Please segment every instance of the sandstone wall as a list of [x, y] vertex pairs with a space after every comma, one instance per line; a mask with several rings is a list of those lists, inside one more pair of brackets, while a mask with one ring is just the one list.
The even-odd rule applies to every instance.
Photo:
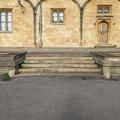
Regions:
[[[108, 44], [118, 45], [116, 46], [120, 47], [120, 38], [119, 40], [120, 36], [120, 11], [119, 13], [120, 9], [120, 2], [117, 0], [91, 0], [93, 1], [89, 2], [84, 11], [84, 16], [83, 20], [84, 18], [83, 29], [83, 40], [84, 46], [93, 46], [97, 44], [98, 44], [98, 40], [97, 27], [97, 17], [96, 19], [97, 13], [97, 5], [112, 5], [112, 15], [113, 17], [111, 18], [111, 22], [109, 30], [109, 33]], [[87, 23], [87, 27], [86, 25]]]
[[29, 4], [25, 3], [25, 13], [23, 14], [22, 15], [20, 6], [16, 7], [18, 5], [17, 0], [1, 0], [0, 3], [0, 8], [12, 8], [13, 26], [12, 32], [10, 33], [2, 33], [1, 31], [0, 36], [0, 47], [32, 47], [33, 45], [33, 16], [31, 6], [30, 8]]
[[[79, 32], [80, 26], [80, 12], [78, 6], [71, 0], [46, 0], [46, 1], [42, 3], [43, 9], [43, 13], [42, 11], [43, 17], [43, 28], [42, 33], [43, 47], [80, 47], [80, 30]], [[0, 3], [0, 8], [12, 8], [13, 18], [13, 28], [11, 33], [0, 33], [0, 47], [34, 47], [34, 43], [33, 45], [34, 40], [33, 35], [34, 37], [33, 28], [33, 13], [32, 9], [29, 4], [22, 0], [23, 5], [25, 6], [25, 11], [23, 15], [21, 12], [20, 6], [16, 6], [18, 5], [17, 0], [1, 0]], [[120, 18], [120, 2], [117, 0], [91, 0], [93, 1], [89, 2], [87, 6], [85, 7], [83, 19], [83, 45], [81, 46], [88, 47], [94, 47], [97, 43], [98, 45], [97, 26], [97, 17], [96, 19], [97, 11], [97, 5], [112, 5], [112, 12], [113, 18], [111, 18], [111, 24], [109, 32], [110, 32], [109, 37], [108, 43], [111, 44], [116, 45], [120, 47]], [[53, 8], [66, 8], [65, 13], [65, 24], [63, 25], [55, 25], [51, 24], [50, 19], [50, 9]], [[40, 42], [39, 23], [39, 19], [40, 11], [38, 8], [37, 15], [37, 46], [39, 47]], [[80, 3], [81, 7], [85, 2], [87, 0], [76, 0]], [[32, 0], [33, 3], [36, 4], [36, 0]]]
[[[80, 26], [80, 12], [78, 7], [75, 3], [70, 0], [65, 0], [67, 1], [61, 0], [47, 0], [47, 1], [43, 3], [43, 47], [78, 47], [80, 44], [80, 34], [79, 30]], [[50, 11], [51, 8], [65, 8], [65, 24], [59, 25], [52, 24], [50, 21], [51, 16]]]

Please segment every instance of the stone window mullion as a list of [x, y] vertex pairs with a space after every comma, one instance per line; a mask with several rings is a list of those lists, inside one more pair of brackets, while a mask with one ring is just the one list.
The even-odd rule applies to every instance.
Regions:
[[57, 24], [59, 24], [59, 10], [57, 10]]

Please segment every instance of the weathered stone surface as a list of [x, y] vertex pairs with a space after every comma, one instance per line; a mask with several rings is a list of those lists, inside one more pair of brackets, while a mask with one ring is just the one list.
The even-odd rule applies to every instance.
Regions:
[[[56, 75], [84, 75], [95, 75], [93, 76], [101, 75], [101, 69], [99, 69], [97, 64], [95, 64], [93, 60], [91, 55], [89, 54], [79, 53], [65, 52], [64, 50], [64, 53], [50, 53], [50, 50], [48, 54], [48, 52], [40, 53], [42, 52], [34, 53], [35, 52], [26, 54], [26, 58], [24, 62], [25, 63], [21, 65], [23, 66], [19, 69], [19, 73], [23, 75], [26, 74], [29, 76], [30, 75], [36, 75], [33, 73], [36, 73], [38, 75], [45, 74], [43, 75], [47, 74]], [[77, 54], [79, 56], [74, 56]]]
[[[8, 53], [4, 55], [0, 55], [0, 73], [8, 73], [12, 76], [13, 76], [13, 72], [14, 70], [14, 74], [18, 72], [19, 65], [24, 61], [25, 57], [25, 52], [17, 52], [19, 53], [15, 52], [11, 53], [12, 52]], [[10, 74], [9, 72], [10, 70]]]
[[10, 77], [14, 77], [15, 75], [15, 70], [10, 70], [8, 73]]
[[[73, 1], [75, 0], [45, 0], [42, 4], [43, 8], [42, 12], [43, 16], [42, 31], [42, 43], [43, 47], [79, 47], [81, 46], [80, 41], [80, 11], [77, 5]], [[22, 4], [24, 5], [25, 9], [24, 14], [22, 14], [21, 9], [17, 2], [17, 0], [1, 0], [0, 3], [0, 8], [12, 8], [13, 20], [13, 25], [12, 32], [10, 33], [0, 33], [0, 47], [34, 47], [33, 41], [34, 43], [33, 20], [33, 12], [31, 6], [30, 8], [30, 4], [22, 0]], [[120, 35], [119, 33], [120, 29], [120, 11], [120, 2], [117, 0], [91, 0], [86, 6], [84, 10], [83, 21], [83, 35], [82, 46], [87, 47], [94, 47], [97, 43], [98, 45], [98, 35], [97, 30], [98, 28], [96, 15], [97, 17], [97, 5], [112, 5], [112, 18], [110, 18], [108, 44], [116, 45], [120, 48], [120, 39], [119, 41]], [[50, 12], [51, 8], [65, 8], [65, 24], [61, 25], [54, 25], [50, 23], [51, 16]], [[40, 42], [39, 21], [40, 11], [38, 8], [37, 15], [37, 42], [36, 40], [38, 48], [40, 46]], [[82, 5], [88, 0], [77, 0], [81, 7]], [[37, 2], [36, 0], [32, 0], [32, 1], [35, 6]]]
[[96, 63], [101, 66], [103, 73], [104, 76], [108, 79], [113, 78], [113, 75], [115, 79], [115, 75], [118, 79], [118, 75], [120, 78], [120, 53], [115, 52], [117, 53], [104, 53], [94, 52], [96, 53], [91, 53], [93, 54], [93, 58]]
[[113, 80], [115, 80], [120, 81], [120, 75], [112, 75], [111, 78]]

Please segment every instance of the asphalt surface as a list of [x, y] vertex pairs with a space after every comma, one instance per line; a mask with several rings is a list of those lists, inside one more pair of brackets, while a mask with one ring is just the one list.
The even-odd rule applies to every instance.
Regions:
[[120, 120], [120, 81], [108, 81], [102, 78], [92, 77], [69, 77], [42, 76], [38, 77], [21, 77], [15, 78], [10, 81], [0, 81], [0, 120]]

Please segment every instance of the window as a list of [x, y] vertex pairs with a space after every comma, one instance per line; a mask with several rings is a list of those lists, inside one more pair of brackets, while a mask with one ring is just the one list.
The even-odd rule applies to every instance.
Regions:
[[103, 9], [101, 8], [98, 9], [98, 14], [103, 14]]
[[98, 8], [97, 13], [100, 15], [110, 15], [111, 13], [111, 5], [99, 5]]
[[7, 10], [0, 10], [0, 32], [11, 32], [12, 30], [12, 12], [13, 11], [9, 10], [5, 9]]
[[109, 14], [109, 8], [105, 8], [104, 11], [105, 14]]
[[64, 10], [65, 11], [64, 9], [52, 9], [52, 23], [55, 24], [63, 24], [64, 22], [64, 18], [65, 14]]

